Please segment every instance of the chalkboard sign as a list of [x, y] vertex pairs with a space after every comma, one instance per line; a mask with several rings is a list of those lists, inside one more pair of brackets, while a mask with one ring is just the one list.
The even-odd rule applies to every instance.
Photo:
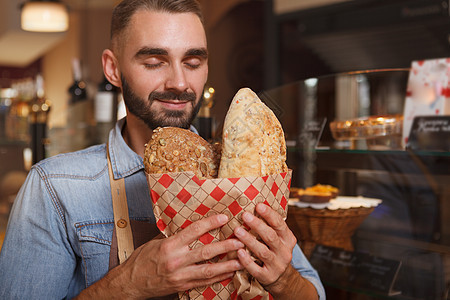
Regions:
[[436, 151], [450, 151], [450, 116], [418, 116], [414, 118], [410, 133], [406, 147], [411, 150]]
[[321, 118], [319, 119], [313, 119], [306, 122], [303, 126], [299, 135], [298, 140], [299, 146], [305, 148], [315, 148], [320, 140], [324, 127], [326, 123], [326, 118]]
[[351, 252], [336, 248], [318, 245], [311, 255], [310, 262], [318, 272], [322, 280], [331, 284], [352, 289], [365, 290], [374, 292], [383, 295], [391, 296], [400, 294], [402, 292], [393, 290], [394, 285], [401, 265], [400, 261], [391, 260], [363, 253]]

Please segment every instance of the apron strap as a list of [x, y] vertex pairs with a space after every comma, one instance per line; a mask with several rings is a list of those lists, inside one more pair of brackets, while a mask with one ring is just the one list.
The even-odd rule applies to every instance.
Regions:
[[115, 180], [113, 174], [108, 143], [107, 146], [107, 157], [109, 176], [111, 187], [111, 192], [114, 216], [114, 221], [117, 240], [119, 261], [121, 265], [131, 254], [134, 250], [133, 237], [129, 217], [124, 178], [122, 178]]

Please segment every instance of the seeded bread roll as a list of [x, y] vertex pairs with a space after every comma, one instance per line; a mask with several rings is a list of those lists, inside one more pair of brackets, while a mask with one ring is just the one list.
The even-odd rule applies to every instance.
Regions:
[[216, 151], [214, 146], [210, 144], [200, 136], [189, 130], [175, 127], [159, 127], [153, 131], [152, 139], [146, 144], [144, 159], [145, 171], [148, 173], [159, 173], [178, 172], [193, 171], [198, 178], [216, 178], [220, 158]]

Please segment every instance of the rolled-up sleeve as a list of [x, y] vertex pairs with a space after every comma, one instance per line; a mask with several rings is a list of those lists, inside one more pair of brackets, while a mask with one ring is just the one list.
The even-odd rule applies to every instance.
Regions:
[[320, 300], [326, 299], [325, 292], [324, 288], [322, 284], [319, 276], [316, 270], [312, 266], [303, 253], [298, 245], [296, 245], [293, 250], [293, 256], [291, 264], [303, 277], [311, 282], [315, 287], [317, 291]]

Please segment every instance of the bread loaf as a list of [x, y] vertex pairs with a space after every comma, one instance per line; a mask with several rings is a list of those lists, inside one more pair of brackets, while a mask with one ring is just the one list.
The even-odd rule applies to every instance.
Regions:
[[286, 147], [284, 133], [281, 125], [272, 110], [265, 105], [251, 89], [247, 88], [243, 88], [238, 91], [234, 97], [225, 118], [222, 139], [222, 152], [218, 175], [220, 178], [254, 176], [263, 176], [275, 174], [288, 171], [286, 163]]
[[146, 146], [144, 157], [145, 172], [150, 173], [159, 173], [178, 172], [193, 171], [198, 178], [216, 178], [219, 161], [219, 156], [214, 147], [200, 136], [189, 130], [173, 127], [159, 127], [153, 131], [152, 137]]

